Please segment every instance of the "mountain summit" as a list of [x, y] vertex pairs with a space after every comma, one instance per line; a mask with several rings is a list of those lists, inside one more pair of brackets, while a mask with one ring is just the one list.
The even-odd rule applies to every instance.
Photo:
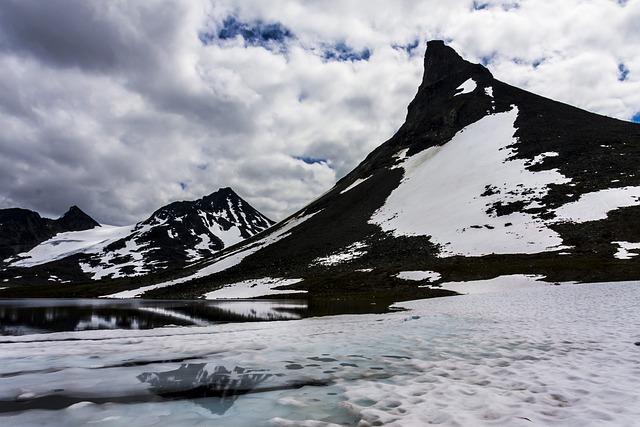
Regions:
[[[329, 191], [289, 218], [237, 245], [206, 256], [169, 276], [156, 275], [138, 283], [127, 283], [128, 295], [169, 298], [214, 298], [219, 295], [257, 295], [281, 291], [307, 292], [309, 296], [370, 298], [374, 303], [384, 297], [397, 300], [446, 294], [438, 286], [444, 282], [486, 279], [504, 275], [523, 274], [545, 277], [549, 281], [604, 281], [640, 279], [640, 189], [640, 125], [601, 116], [521, 90], [495, 79], [484, 66], [466, 61], [441, 41], [430, 41], [426, 49], [424, 77], [408, 110], [406, 120], [393, 137], [379, 146]], [[158, 226], [164, 223], [161, 214], [149, 220]]]

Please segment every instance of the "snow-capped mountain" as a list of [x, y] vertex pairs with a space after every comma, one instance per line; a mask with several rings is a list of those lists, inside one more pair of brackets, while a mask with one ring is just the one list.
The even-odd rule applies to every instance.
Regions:
[[490, 278], [502, 275], [525, 274], [543, 277], [550, 281], [640, 279], [640, 173], [640, 125], [601, 116], [518, 89], [495, 79], [485, 67], [467, 62], [441, 41], [428, 42], [423, 80], [409, 108], [405, 123], [392, 138], [381, 145], [329, 192], [256, 239], [251, 239], [241, 246], [220, 252], [211, 259], [183, 272], [183, 277], [163, 281], [115, 296], [146, 295], [160, 297], [216, 297], [216, 292], [253, 289], [269, 290], [286, 284], [286, 289], [326, 296], [351, 294], [384, 295], [392, 298], [429, 296], [438, 291], [438, 282]]
[[[22, 276], [23, 280], [34, 280], [34, 274], [49, 281], [64, 282], [90, 279], [94, 280], [144, 275], [157, 271], [177, 268], [210, 256], [226, 247], [231, 246], [262, 231], [272, 225], [272, 221], [253, 208], [230, 188], [223, 188], [199, 200], [175, 202], [159, 209], [147, 219], [135, 225], [119, 227], [105, 225], [80, 231], [60, 232], [28, 250], [17, 252], [4, 261], [6, 267], [3, 277], [10, 279], [16, 275]], [[70, 221], [72, 216], [68, 213], [56, 221]]]

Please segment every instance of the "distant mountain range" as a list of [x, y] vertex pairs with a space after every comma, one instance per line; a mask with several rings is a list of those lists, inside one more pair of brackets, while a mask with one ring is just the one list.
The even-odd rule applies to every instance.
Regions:
[[[484, 66], [466, 61], [441, 41], [428, 42], [423, 80], [408, 110], [406, 121], [394, 136], [377, 148], [329, 191], [292, 216], [235, 246], [200, 254], [200, 261], [171, 270], [171, 274], [154, 274], [126, 282], [102, 282], [93, 286], [73, 288], [87, 296], [105, 295], [174, 298], [214, 297], [242, 290], [301, 292], [311, 296], [405, 299], [441, 295], [440, 282], [484, 279], [513, 274], [538, 275], [551, 282], [627, 280], [640, 278], [640, 141], [640, 125], [601, 116], [518, 89], [495, 79]], [[184, 251], [194, 250], [194, 240], [185, 242]], [[120, 239], [119, 248], [126, 248], [129, 240]], [[96, 270], [104, 257], [94, 259]], [[185, 224], [184, 235], [195, 226]], [[28, 287], [35, 293], [45, 287]]]
[[68, 282], [141, 276], [158, 271], [175, 269], [208, 257], [224, 248], [235, 244], [260, 232], [273, 225], [272, 221], [253, 208], [230, 188], [223, 188], [210, 195], [195, 201], [174, 202], [157, 210], [147, 219], [132, 226], [117, 227], [111, 226], [102, 226], [75, 206], [57, 220], [42, 218], [37, 213], [22, 209], [0, 209], [0, 249], [3, 261], [2, 275], [7, 282], [37, 283], [42, 281], [53, 282]]

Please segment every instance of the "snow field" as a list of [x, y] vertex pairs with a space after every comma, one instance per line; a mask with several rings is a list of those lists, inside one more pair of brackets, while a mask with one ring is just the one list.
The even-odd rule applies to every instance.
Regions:
[[[555, 170], [535, 172], [526, 170], [524, 160], [508, 160], [514, 151], [508, 147], [514, 143], [514, 124], [519, 110], [514, 106], [511, 111], [487, 116], [456, 134], [453, 139], [442, 146], [431, 147], [405, 160], [404, 164], [405, 174], [401, 183], [389, 196], [384, 206], [374, 213], [369, 222], [379, 225], [384, 231], [392, 231], [394, 235], [431, 235], [434, 242], [443, 245], [443, 255], [481, 256], [493, 253], [499, 254], [514, 253], [535, 253], [562, 248], [562, 241], [559, 235], [534, 215], [519, 212], [498, 217], [487, 213], [493, 203], [523, 200], [533, 203], [548, 192], [547, 186], [552, 183], [562, 183], [570, 181]], [[493, 194], [485, 194], [489, 185], [497, 185]]]
[[522, 201], [526, 203], [525, 208], [542, 208], [539, 200], [546, 195], [550, 184], [566, 184], [571, 181], [556, 170], [530, 171], [526, 167], [543, 162], [545, 158], [558, 156], [557, 152], [545, 152], [531, 160], [513, 159], [514, 149], [509, 147], [518, 141], [513, 136], [516, 130], [514, 124], [518, 114], [517, 106], [513, 106], [511, 111], [489, 115], [463, 129], [444, 145], [431, 147], [408, 158], [397, 154], [404, 161], [399, 166], [405, 169], [404, 179], [387, 199], [384, 205], [374, 213], [369, 222], [378, 225], [385, 231], [391, 231], [395, 236], [412, 235], [431, 236], [432, 240], [443, 247], [441, 256], [480, 256], [492, 254], [536, 253], [566, 249], [559, 234], [551, 229], [547, 224], [567, 221], [577, 223], [605, 219], [610, 211], [623, 207], [640, 205], [640, 187], [611, 188], [584, 194], [576, 201], [557, 208], [553, 220], [543, 220], [533, 214], [522, 211], [500, 216], [491, 211], [494, 205]]
[[77, 253], [98, 253], [106, 246], [126, 236], [132, 232], [134, 226], [124, 226], [122, 227], [116, 226], [103, 225], [89, 230], [60, 233], [48, 240], [37, 246], [30, 251], [18, 255], [25, 258], [13, 263], [12, 266], [23, 267], [29, 267], [42, 264]]
[[[2, 338], [0, 345], [0, 401], [25, 400], [58, 393], [81, 397], [85, 400], [65, 409], [0, 413], [1, 425], [81, 425], [99, 423], [106, 425], [167, 425], [207, 423], [229, 426], [264, 425], [289, 426], [422, 426], [430, 423], [448, 426], [537, 426], [640, 426], [640, 354], [638, 325], [640, 321], [640, 282], [617, 283], [534, 287], [401, 303], [411, 311], [377, 315], [339, 316], [291, 321], [157, 329], [146, 331], [88, 331]], [[148, 394], [150, 385], [137, 378], [145, 372], [156, 378], [165, 374], [177, 383], [192, 381], [194, 385], [216, 366], [252, 368], [269, 375], [263, 382], [257, 381], [255, 393], [218, 398], [132, 403], [88, 403], [92, 398]], [[178, 376], [181, 365], [205, 363], [209, 370], [188, 378]], [[328, 384], [289, 389], [287, 383], [314, 380]]]

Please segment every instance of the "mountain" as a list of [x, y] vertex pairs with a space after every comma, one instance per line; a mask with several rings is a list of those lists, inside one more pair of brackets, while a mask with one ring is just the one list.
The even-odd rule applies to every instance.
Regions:
[[435, 295], [441, 282], [480, 279], [516, 274], [540, 275], [553, 282], [640, 279], [640, 173], [640, 125], [598, 115], [524, 91], [495, 79], [486, 67], [468, 62], [441, 41], [428, 42], [424, 65], [424, 76], [401, 128], [328, 192], [258, 238], [249, 239], [239, 247], [220, 252], [211, 259], [183, 271], [182, 277], [158, 281], [135, 292], [150, 297], [198, 297], [223, 295], [247, 295], [246, 290], [279, 288], [324, 297], [351, 296], [413, 298]]
[[[132, 264], [136, 256], [155, 256], [161, 266], [169, 259], [188, 260], [194, 244], [199, 214], [173, 221], [166, 220], [162, 210], [133, 230], [131, 235], [108, 246], [107, 250], [81, 265], [95, 279], [106, 278], [91, 285], [58, 287], [59, 295], [170, 298], [250, 297], [285, 292], [296, 298], [304, 291], [311, 302], [334, 298], [371, 304], [449, 294], [438, 286], [444, 282], [477, 280], [517, 274], [536, 275], [550, 282], [632, 280], [640, 279], [640, 188], [640, 125], [598, 115], [530, 93], [497, 80], [485, 67], [466, 61], [441, 41], [428, 42], [422, 80], [414, 100], [409, 104], [406, 121], [392, 138], [382, 144], [326, 193], [290, 217], [239, 244], [215, 252], [216, 238], [199, 238], [205, 248], [198, 261], [126, 281], [111, 280], [131, 264], [130, 273], [143, 274]], [[145, 235], [155, 242], [156, 234], [183, 245], [174, 251], [143, 243]], [[29, 286], [30, 295], [49, 292], [52, 288]], [[20, 294], [15, 290], [0, 290], [0, 296]], [[183, 206], [177, 203], [168, 210], [182, 213]]]
[[[15, 279], [16, 275], [24, 282], [73, 282], [145, 275], [157, 271], [175, 269], [204, 258], [254, 235], [271, 226], [273, 222], [252, 207], [229, 188], [223, 188], [196, 201], [174, 202], [157, 210], [147, 219], [132, 226], [117, 227], [111, 226], [77, 228], [82, 222], [81, 210], [74, 207], [55, 223], [69, 227], [65, 230], [57, 228], [57, 233], [38, 233], [37, 243], [29, 245], [15, 244], [12, 248], [13, 256], [5, 260], [4, 278]], [[2, 220], [3, 234], [14, 236], [17, 241], [22, 236], [29, 237], [41, 229], [34, 227], [30, 234], [16, 233], [16, 227], [6, 228]], [[23, 216], [33, 223], [33, 218], [39, 218], [38, 214], [32, 212]], [[23, 211], [14, 209], [6, 211]]]
[[38, 213], [25, 209], [18, 208], [0, 209], [0, 260], [29, 250], [59, 233], [71, 231], [78, 231], [90, 229], [101, 226], [98, 223], [76, 206], [72, 206], [67, 212], [57, 219], [42, 218]]

